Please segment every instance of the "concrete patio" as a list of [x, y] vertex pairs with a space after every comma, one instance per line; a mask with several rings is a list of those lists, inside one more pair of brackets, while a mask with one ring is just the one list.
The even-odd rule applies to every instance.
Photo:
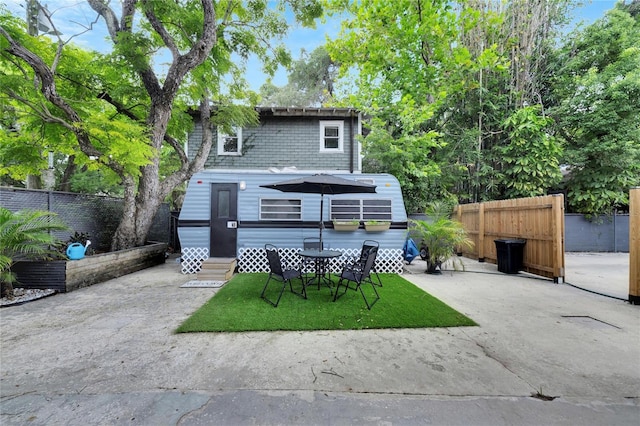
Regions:
[[640, 307], [597, 293], [626, 298], [628, 290], [628, 254], [567, 254], [566, 285], [524, 274], [510, 275], [498, 273], [495, 265], [465, 260], [466, 272], [446, 272], [439, 276], [424, 275], [425, 263], [417, 259], [407, 266], [406, 278], [476, 321], [479, 327], [348, 331], [221, 333], [173, 334], [174, 329], [218, 290], [210, 288], [179, 288], [191, 277], [180, 274], [178, 264], [172, 262], [83, 289], [0, 310], [1, 324], [0, 422], [4, 425], [143, 425], [346, 424], [547, 425], [636, 425], [640, 423]]

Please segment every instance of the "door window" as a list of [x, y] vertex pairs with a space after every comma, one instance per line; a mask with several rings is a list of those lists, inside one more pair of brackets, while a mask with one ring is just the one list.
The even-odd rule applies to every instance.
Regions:
[[230, 217], [230, 191], [226, 190], [218, 191], [218, 200], [217, 204], [218, 208], [217, 215], [218, 218], [226, 218]]

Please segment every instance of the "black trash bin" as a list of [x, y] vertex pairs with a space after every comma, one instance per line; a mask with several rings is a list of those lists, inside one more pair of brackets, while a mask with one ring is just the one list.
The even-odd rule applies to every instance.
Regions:
[[498, 271], [509, 274], [517, 274], [519, 270], [521, 270], [523, 266], [523, 257], [524, 247], [526, 243], [526, 240], [518, 239], [503, 239], [501, 240], [494, 240], [495, 244], [496, 244]]

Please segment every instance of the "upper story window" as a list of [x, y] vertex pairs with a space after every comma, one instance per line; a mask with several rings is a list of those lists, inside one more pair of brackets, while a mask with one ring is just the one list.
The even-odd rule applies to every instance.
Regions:
[[242, 155], [242, 129], [238, 127], [234, 127], [231, 134], [224, 133], [221, 127], [218, 127], [218, 132], [217, 155], [233, 155], [238, 156]]
[[320, 152], [330, 153], [333, 152], [343, 152], [344, 122], [335, 120], [337, 121], [320, 121]]

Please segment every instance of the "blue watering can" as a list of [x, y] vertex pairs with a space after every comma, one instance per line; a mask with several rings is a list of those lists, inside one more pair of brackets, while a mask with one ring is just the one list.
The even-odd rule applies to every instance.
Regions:
[[66, 253], [69, 259], [74, 260], [78, 260], [83, 258], [89, 245], [92, 243], [88, 239], [85, 246], [79, 243], [74, 243], [68, 246]]

